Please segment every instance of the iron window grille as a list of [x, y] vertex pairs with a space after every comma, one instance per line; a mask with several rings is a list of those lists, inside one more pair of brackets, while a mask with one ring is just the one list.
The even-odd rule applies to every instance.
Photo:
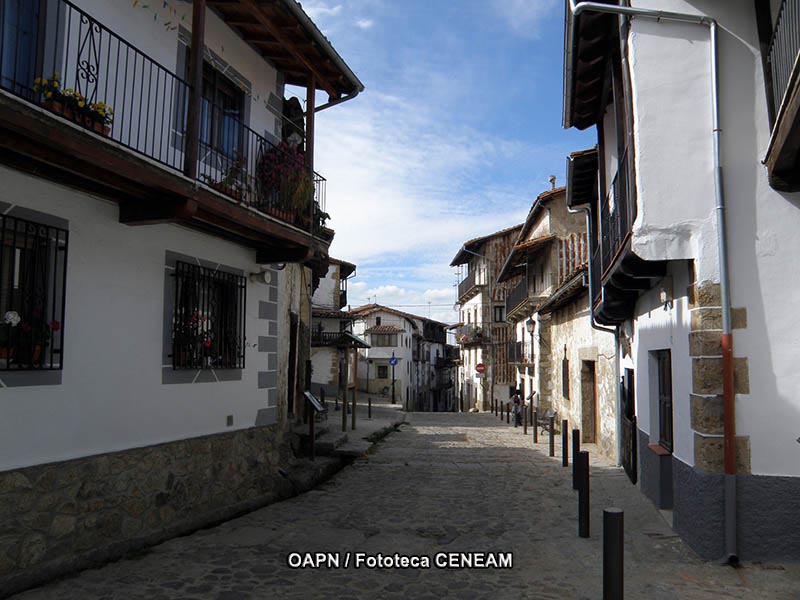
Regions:
[[63, 350], [68, 230], [0, 214], [0, 335], [0, 371], [25, 370], [61, 370], [63, 366]]
[[172, 328], [172, 361], [174, 369], [243, 369], [245, 365], [245, 327], [246, 281], [244, 276], [217, 269], [177, 261], [175, 269], [175, 298]]

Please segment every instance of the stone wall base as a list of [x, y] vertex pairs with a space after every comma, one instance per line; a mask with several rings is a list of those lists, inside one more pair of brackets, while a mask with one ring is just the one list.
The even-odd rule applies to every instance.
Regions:
[[57, 576], [119, 558], [124, 554], [235, 516], [297, 493], [292, 484], [278, 474], [278, 467], [288, 468], [293, 460], [287, 434], [277, 425], [247, 429], [14, 470], [0, 473], [0, 596], [27, 588]]
[[[740, 473], [737, 477], [738, 555], [741, 560], [754, 561], [783, 561], [800, 559], [800, 521], [797, 517], [796, 500], [800, 495], [800, 477], [763, 476]], [[722, 559], [725, 550], [724, 531], [724, 475], [717, 473], [705, 473], [672, 456], [673, 510], [673, 525], [676, 532], [698, 555], [707, 560]], [[647, 434], [639, 430], [640, 478], [642, 492], [654, 502], [655, 486], [658, 476], [658, 464], [655, 455], [648, 461]]]

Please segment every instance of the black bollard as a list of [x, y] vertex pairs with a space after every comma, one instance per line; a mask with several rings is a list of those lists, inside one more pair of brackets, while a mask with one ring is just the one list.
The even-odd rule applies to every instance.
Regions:
[[507, 424], [510, 424], [510, 403], [506, 403], [506, 420]]
[[371, 419], [371, 412], [372, 406], [371, 397], [368, 397], [368, 419]]
[[603, 511], [603, 600], [623, 600], [624, 586], [624, 510], [617, 508], [608, 508]]
[[555, 454], [554, 426], [555, 420], [553, 415], [549, 419], [549, 429], [550, 427], [549, 436], [549, 456], [554, 458]]
[[568, 422], [565, 418], [562, 421], [562, 428], [561, 432], [562, 440], [562, 467], [569, 467], [569, 450], [568, 445], [569, 441], [568, 426]]
[[578, 465], [578, 458], [580, 450], [580, 429], [572, 429], [572, 444], [573, 466], [573, 491], [578, 489], [579, 476]]
[[579, 455], [580, 467], [580, 475], [581, 479], [578, 490], [578, 504], [579, 536], [583, 538], [590, 538], [590, 488], [589, 465], [589, 455], [588, 451], [580, 451]]
[[538, 444], [538, 412], [534, 409], [532, 418], [533, 438], [533, 442]]
[[523, 434], [527, 436], [528, 422], [528, 412], [527, 408], [523, 407]]

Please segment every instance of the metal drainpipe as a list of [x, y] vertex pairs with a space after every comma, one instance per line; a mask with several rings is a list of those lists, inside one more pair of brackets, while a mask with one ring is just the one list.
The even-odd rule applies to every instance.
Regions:
[[724, 445], [724, 499], [725, 561], [731, 564], [738, 564], [736, 499], [735, 422], [733, 359], [733, 343], [731, 327], [731, 308], [727, 251], [727, 233], [725, 223], [725, 206], [720, 155], [719, 90], [717, 21], [707, 16], [602, 4], [594, 2], [578, 2], [569, 0], [571, 13], [570, 29], [574, 32], [576, 16], [582, 12], [595, 12], [653, 19], [659, 21], [672, 21], [702, 25], [709, 27], [711, 54], [712, 143], [715, 191], [715, 206], [718, 243], [723, 332], [722, 337]]

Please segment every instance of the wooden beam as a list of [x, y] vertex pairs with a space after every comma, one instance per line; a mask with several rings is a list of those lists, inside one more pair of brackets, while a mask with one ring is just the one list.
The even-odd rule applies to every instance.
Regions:
[[290, 40], [286, 34], [266, 16], [256, 0], [240, 0], [242, 6], [249, 8], [253, 16], [280, 42], [286, 46], [287, 50], [305, 66], [316, 78], [322, 86], [325, 91], [337, 98], [341, 96], [333, 86], [298, 48], [294, 42]]
[[191, 199], [178, 199], [171, 201], [165, 198], [159, 198], [154, 200], [144, 201], [128, 201], [120, 203], [119, 214], [119, 221], [124, 224], [131, 225], [147, 225], [163, 223], [174, 223], [191, 220], [197, 212], [198, 208], [197, 202]]
[[289, 263], [303, 263], [308, 260], [313, 255], [313, 251], [309, 248], [275, 247], [263, 247], [256, 250], [256, 264]]
[[204, 39], [206, 0], [194, 0], [193, 5], [192, 30], [192, 37], [190, 53], [189, 78], [190, 87], [189, 92], [186, 137], [186, 145], [183, 174], [192, 179], [196, 179], [197, 175], [200, 125], [203, 77], [204, 45]]

